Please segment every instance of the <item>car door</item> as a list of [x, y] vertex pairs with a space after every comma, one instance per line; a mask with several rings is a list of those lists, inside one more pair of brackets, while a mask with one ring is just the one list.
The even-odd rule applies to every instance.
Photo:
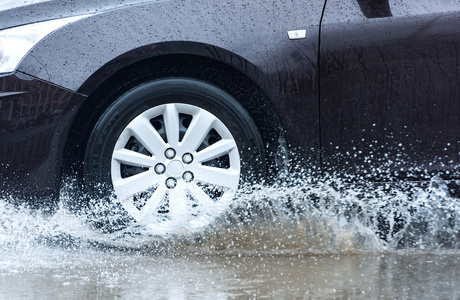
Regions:
[[362, 0], [352, 1], [328, 0], [322, 22], [320, 53], [320, 115], [322, 158], [324, 170], [332, 172], [351, 173], [378, 180], [384, 180], [396, 177], [410, 179], [428, 178], [439, 173], [446, 177], [459, 178], [460, 117], [460, 4], [456, 1], [409, 1], [391, 0], [368, 1]]

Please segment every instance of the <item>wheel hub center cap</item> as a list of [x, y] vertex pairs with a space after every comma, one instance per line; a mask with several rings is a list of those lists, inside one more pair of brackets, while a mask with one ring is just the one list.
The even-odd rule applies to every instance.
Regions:
[[184, 169], [184, 167], [183, 163], [177, 160], [174, 160], [169, 163], [167, 167], [167, 172], [169, 176], [176, 177], [180, 177]]

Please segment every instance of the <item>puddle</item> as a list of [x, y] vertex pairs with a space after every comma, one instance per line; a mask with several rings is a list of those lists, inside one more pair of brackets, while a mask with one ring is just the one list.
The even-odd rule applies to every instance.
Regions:
[[284, 185], [252, 186], [241, 193], [225, 213], [198, 231], [157, 232], [137, 226], [131, 226], [112, 232], [94, 228], [87, 215], [74, 213], [68, 210], [69, 199], [63, 196], [55, 213], [11, 205], [6, 201], [0, 202], [0, 299], [23, 298], [83, 298], [216, 299], [290, 299], [298, 297], [304, 299], [435, 298], [456, 299], [460, 297], [455, 279], [460, 277], [459, 240], [460, 200], [450, 196], [444, 182], [436, 177], [425, 187], [407, 185], [385, 186], [347, 185], [335, 179], [312, 183], [308, 178]]
[[253, 186], [242, 191], [225, 213], [199, 230], [189, 231], [185, 229], [168, 232], [133, 225], [111, 232], [96, 228], [93, 223], [88, 221], [92, 216], [77, 214], [68, 210], [68, 199], [64, 195], [56, 212], [52, 214], [42, 211], [0, 202], [0, 249], [23, 251], [40, 246], [67, 248], [71, 250], [89, 247], [144, 251], [158, 254], [169, 253], [224, 254], [253, 253], [276, 254], [391, 252], [407, 250], [436, 251], [440, 250], [457, 251], [460, 247], [460, 200], [450, 196], [446, 184], [439, 178], [435, 176], [425, 188], [403, 184], [396, 186], [385, 185], [379, 186], [345, 184], [335, 179], [313, 183], [303, 179], [286, 185]]

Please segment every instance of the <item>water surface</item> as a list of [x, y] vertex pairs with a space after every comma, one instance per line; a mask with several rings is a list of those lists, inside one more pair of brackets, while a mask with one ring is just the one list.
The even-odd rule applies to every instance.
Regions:
[[249, 191], [241, 193], [233, 206], [219, 218], [195, 232], [177, 231], [161, 234], [134, 226], [112, 232], [106, 232], [91, 225], [86, 215], [79, 215], [68, 210], [64, 192], [59, 208], [54, 214], [1, 202], [0, 207], [0, 299], [83, 299], [134, 299], [138, 298], [159, 299], [316, 299], [459, 299], [460, 257], [459, 244], [459, 200], [450, 196], [444, 183], [438, 178], [433, 178], [432, 183], [424, 187], [402, 185], [394, 187], [346, 186], [338, 182], [313, 183], [306, 180], [287, 185], [266, 187], [252, 186]]

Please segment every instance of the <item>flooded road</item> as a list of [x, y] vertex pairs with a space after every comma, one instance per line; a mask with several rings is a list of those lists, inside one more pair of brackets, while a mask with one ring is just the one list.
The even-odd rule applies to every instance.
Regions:
[[111, 253], [87, 251], [72, 253], [62, 251], [35, 249], [33, 255], [7, 256], [11, 263], [6, 263], [3, 255], [0, 273], [0, 299], [7, 299], [195, 299], [378, 299], [459, 299], [458, 279], [460, 275], [460, 257], [456, 254], [429, 254], [425, 253], [411, 254], [326, 254], [312, 255], [198, 256], [162, 257], [148, 255], [120, 253]]
[[74, 214], [67, 209], [64, 196], [59, 209], [53, 214], [1, 202], [0, 207], [0, 299], [349, 299], [460, 299], [460, 255], [460, 200], [450, 197], [442, 181], [435, 177], [427, 187], [357, 188], [341, 189], [338, 184], [313, 184], [305, 182], [288, 186], [252, 187], [250, 192], [241, 194], [235, 203], [223, 216], [196, 232], [179, 231], [163, 234], [132, 227], [108, 233], [91, 226], [87, 216]]

